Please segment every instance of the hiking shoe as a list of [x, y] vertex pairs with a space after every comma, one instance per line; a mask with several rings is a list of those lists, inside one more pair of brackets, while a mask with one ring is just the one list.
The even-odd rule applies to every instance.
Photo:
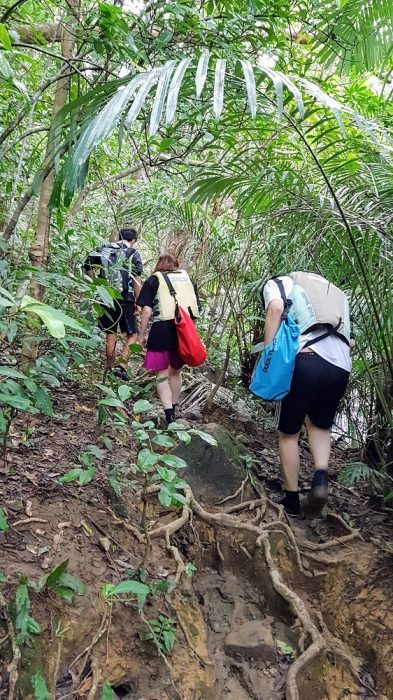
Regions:
[[127, 381], [129, 380], [129, 376], [126, 370], [123, 366], [119, 365], [113, 369], [113, 373], [115, 376], [123, 381]]
[[301, 513], [299, 496], [293, 492], [290, 492], [290, 494], [286, 493], [285, 496], [277, 496], [272, 498], [273, 502], [283, 506], [285, 512], [288, 516], [292, 518], [296, 518], [301, 517]]
[[304, 512], [311, 515], [316, 515], [320, 514], [326, 502], [328, 493], [328, 475], [327, 470], [320, 469], [315, 471], [311, 486], [311, 490], [304, 505]]

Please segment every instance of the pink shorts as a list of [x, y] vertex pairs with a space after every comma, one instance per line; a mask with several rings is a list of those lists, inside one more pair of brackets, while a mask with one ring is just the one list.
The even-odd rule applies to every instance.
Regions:
[[144, 366], [147, 370], [156, 371], [162, 371], [167, 369], [170, 367], [175, 370], [183, 368], [184, 363], [181, 358], [177, 349], [176, 350], [162, 351], [156, 351], [148, 350], [145, 357]]

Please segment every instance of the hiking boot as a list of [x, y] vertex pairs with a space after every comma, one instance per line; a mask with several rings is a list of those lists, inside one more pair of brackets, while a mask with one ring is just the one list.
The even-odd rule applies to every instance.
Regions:
[[317, 469], [314, 474], [311, 486], [311, 490], [304, 505], [304, 512], [310, 515], [316, 515], [320, 514], [326, 502], [328, 493], [328, 475], [327, 470]]
[[286, 492], [284, 496], [277, 496], [272, 498], [272, 501], [284, 507], [284, 510], [287, 515], [292, 518], [297, 518], [301, 516], [300, 501], [298, 492]]
[[127, 381], [129, 380], [129, 376], [124, 366], [118, 365], [113, 369], [113, 373], [115, 376], [123, 381]]

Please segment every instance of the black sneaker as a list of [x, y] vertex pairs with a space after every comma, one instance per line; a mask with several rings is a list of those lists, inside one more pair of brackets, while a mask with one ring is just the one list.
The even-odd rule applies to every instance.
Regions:
[[273, 502], [283, 506], [286, 514], [290, 517], [297, 518], [301, 517], [300, 503], [299, 499], [288, 497], [288, 495], [283, 496], [277, 496], [272, 498]]
[[113, 369], [113, 373], [115, 376], [123, 381], [127, 381], [129, 380], [129, 376], [126, 370], [123, 366], [119, 365]]
[[311, 486], [311, 490], [306, 500], [304, 507], [305, 512], [310, 515], [316, 515], [320, 514], [326, 502], [328, 493], [328, 475], [327, 470], [320, 469], [315, 471]]

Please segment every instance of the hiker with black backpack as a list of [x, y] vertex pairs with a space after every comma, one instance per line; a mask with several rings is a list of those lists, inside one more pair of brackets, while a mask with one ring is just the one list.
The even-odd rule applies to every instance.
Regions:
[[[135, 304], [141, 288], [141, 277], [143, 266], [140, 254], [135, 248], [138, 237], [137, 231], [133, 228], [122, 228], [119, 232], [119, 242], [105, 244], [89, 255], [84, 264], [85, 273], [93, 279], [96, 274], [107, 281], [108, 285], [122, 296], [118, 299], [113, 299], [113, 306], [101, 306], [102, 312], [98, 321], [99, 326], [106, 334], [106, 370], [111, 371], [122, 380], [127, 381], [129, 377], [126, 369], [130, 345], [137, 342], [138, 336], [137, 323], [135, 313], [136, 308]], [[126, 337], [121, 352], [119, 364], [115, 367], [117, 334], [118, 328]]]
[[314, 473], [309, 494], [303, 506], [304, 512], [317, 515], [321, 512], [328, 495], [328, 469], [331, 447], [331, 431], [338, 405], [346, 390], [351, 369], [350, 351], [355, 344], [350, 331], [349, 301], [344, 292], [320, 275], [306, 272], [294, 272], [289, 275], [276, 277], [268, 280], [262, 290], [263, 305], [266, 311], [264, 338], [265, 348], [255, 368], [250, 390], [256, 395], [267, 400], [277, 400], [275, 422], [279, 432], [279, 451], [286, 495], [277, 500], [289, 516], [296, 517], [301, 514], [298, 480], [300, 464], [299, 439], [302, 426], [306, 426], [309, 447], [314, 461]]

